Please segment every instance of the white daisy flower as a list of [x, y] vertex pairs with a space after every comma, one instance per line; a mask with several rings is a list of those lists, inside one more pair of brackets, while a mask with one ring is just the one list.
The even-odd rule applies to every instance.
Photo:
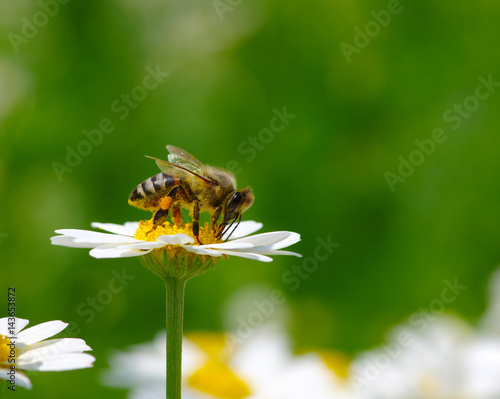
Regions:
[[[263, 224], [252, 221], [242, 221], [232, 235], [232, 239], [226, 242], [220, 241], [201, 245], [194, 245], [195, 239], [189, 233], [191, 229], [189, 224], [184, 226], [171, 225], [166, 222], [166, 227], [157, 227], [153, 234], [146, 237], [143, 230], [152, 229], [149, 222], [128, 222], [123, 225], [108, 223], [92, 223], [92, 227], [101, 229], [111, 233], [103, 233], [85, 230], [67, 229], [55, 230], [60, 236], [52, 237], [52, 244], [71, 247], [92, 248], [90, 255], [96, 258], [112, 258], [141, 256], [150, 252], [154, 249], [169, 246], [179, 246], [192, 253], [217, 257], [228, 255], [236, 256], [258, 260], [264, 262], [271, 262], [272, 258], [266, 255], [287, 255], [302, 256], [297, 253], [279, 250], [300, 241], [300, 235], [292, 232], [280, 231], [248, 236], [261, 228]], [[206, 225], [200, 232], [200, 239], [204, 242], [209, 242], [215, 240]], [[148, 239], [137, 239], [137, 235]]]
[[[236, 347], [225, 334], [201, 332], [185, 334], [183, 345], [182, 397], [186, 399], [213, 399], [218, 398], [247, 399], [302, 399], [308, 397], [319, 399], [328, 399], [335, 398], [344, 399], [353, 398], [348, 392], [344, 383], [331, 371], [317, 354], [310, 354], [298, 356], [292, 354], [286, 334], [274, 326], [268, 325], [258, 329], [252, 337]], [[165, 345], [166, 336], [164, 332], [157, 335], [154, 342], [138, 345], [125, 352], [117, 352], [112, 355], [110, 362], [112, 368], [103, 374], [103, 382], [107, 385], [129, 389], [128, 399], [156, 399], [165, 398]]]
[[50, 321], [25, 329], [29, 322], [28, 320], [19, 318], [6, 318], [0, 318], [0, 378], [9, 381], [11, 385], [17, 385], [29, 389], [33, 388], [30, 379], [21, 371], [62, 371], [80, 369], [92, 367], [95, 360], [94, 356], [82, 352], [93, 350], [82, 339], [70, 338], [64, 338], [45, 340], [64, 330], [69, 325], [61, 321]]
[[352, 364], [352, 382], [360, 399], [432, 399], [436, 398], [457, 399], [494, 399], [500, 397], [500, 338], [483, 334], [475, 330], [465, 322], [458, 318], [444, 315], [421, 314], [419, 320], [411, 326], [399, 326], [392, 331], [390, 340], [384, 347], [361, 354]]
[[[300, 241], [300, 235], [294, 232], [280, 231], [250, 235], [261, 228], [263, 224], [252, 221], [243, 221], [235, 230], [228, 241], [216, 237], [215, 233], [207, 224], [200, 228], [200, 240], [205, 245], [196, 245], [192, 231], [191, 224], [177, 225], [167, 222], [162, 226], [153, 227], [154, 222], [150, 221], [128, 222], [123, 225], [108, 223], [92, 223], [92, 227], [101, 229], [110, 233], [83, 230], [69, 229], [55, 230], [60, 235], [51, 238], [52, 244], [70, 247], [85, 248], [91, 248], [90, 255], [96, 258], [142, 257], [143, 263], [162, 277], [165, 271], [161, 269], [167, 264], [173, 264], [172, 270], [182, 270], [183, 275], [173, 276], [180, 279], [186, 275], [191, 277], [202, 273], [209, 269], [218, 259], [229, 256], [236, 256], [270, 263], [273, 259], [268, 255], [291, 255], [301, 257], [298, 253], [280, 250]], [[184, 270], [187, 266], [191, 270]]]

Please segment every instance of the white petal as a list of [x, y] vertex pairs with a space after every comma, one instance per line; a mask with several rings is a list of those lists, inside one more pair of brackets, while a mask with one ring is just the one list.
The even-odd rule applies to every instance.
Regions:
[[38, 342], [55, 335], [66, 328], [68, 324], [58, 320], [47, 322], [34, 326], [22, 331], [18, 335], [18, 343], [25, 345], [30, 345], [34, 343]]
[[[140, 241], [128, 236], [90, 231], [86, 230], [70, 229], [62, 229], [60, 230], [56, 230], [55, 232], [64, 236], [71, 237], [73, 238], [73, 242], [77, 244], [84, 244], [89, 245], [89, 249], [96, 246], [93, 244], [123, 244], [132, 243]], [[55, 245], [61, 245], [60, 243]]]
[[116, 234], [128, 236], [132, 237], [135, 233], [139, 226], [139, 222], [127, 222], [123, 225], [116, 224], [112, 223], [102, 223], [95, 222], [91, 223], [92, 228], [97, 228]]
[[[15, 376], [15, 380], [16, 386], [18, 386], [22, 387], [26, 389], [32, 389], [32, 384], [29, 378], [23, 373], [17, 370], [16, 369]], [[11, 375], [7, 374], [9, 370], [8, 369], [0, 368], [0, 379], [10, 380], [10, 376]]]
[[497, 335], [492, 335], [491, 337], [479, 336], [469, 345], [463, 349], [464, 384], [467, 388], [467, 392], [474, 392], [476, 398], [497, 398], [500, 394], [500, 386], [499, 382], [500, 372], [500, 342]]
[[219, 257], [223, 255], [221, 251], [214, 250], [200, 246], [194, 245], [184, 245], [183, 248], [191, 252], [202, 255], [207, 255], [215, 257]]
[[152, 251], [153, 248], [145, 249], [147, 248], [140, 248], [131, 245], [127, 246], [103, 245], [93, 249], [88, 253], [93, 257], [98, 259], [113, 258], [118, 258], [131, 257], [142, 256], [147, 254]]
[[112, 352], [109, 361], [111, 369], [106, 371], [103, 376], [103, 380], [106, 385], [121, 387], [131, 387], [139, 385], [148, 385], [165, 377], [165, 349], [155, 349], [151, 343], [135, 345], [130, 352]]
[[[164, 399], [166, 396], [166, 388], [164, 382], [158, 382], [156, 381], [147, 385], [142, 385], [133, 387], [128, 394], [127, 399]], [[184, 392], [184, 387], [182, 387], [182, 399], [193, 399], [191, 398], [187, 398]], [[196, 399], [201, 399], [200, 397]]]
[[201, 245], [200, 247], [204, 248], [215, 249], [230, 249], [228, 250], [237, 249], [243, 249], [254, 248], [253, 244], [245, 242], [241, 242], [227, 241], [229, 242], [211, 244]]
[[275, 244], [271, 245], [273, 250], [276, 250], [290, 246], [300, 241], [301, 240], [300, 235], [300, 234], [292, 232], [289, 232], [290, 234], [286, 239], [282, 241]]
[[124, 249], [134, 249], [132, 248], [147, 250], [158, 248], [165, 246], [166, 245], [161, 242], [153, 241], [141, 241], [137, 240], [136, 243], [128, 244], [121, 244], [117, 245], [113, 244], [100, 246], [101, 247], [114, 247], [119, 250]]
[[[102, 380], [105, 385], [135, 389], [140, 388], [152, 387], [156, 384], [165, 387], [165, 363], [166, 355], [165, 351], [166, 337], [166, 332], [163, 330], [158, 333], [154, 339], [154, 341], [132, 346], [125, 352], [112, 352], [109, 362], [111, 369], [105, 370], [102, 376]], [[184, 381], [187, 378], [209, 359], [208, 355], [190, 340], [184, 337], [182, 344], [182, 376]], [[185, 399], [189, 396], [183, 394], [181, 398]], [[129, 393], [129, 398], [134, 396]]]
[[155, 241], [147, 241], [135, 240], [135, 242], [131, 244], [109, 244], [101, 245], [97, 246], [88, 253], [95, 258], [119, 258], [126, 257], [141, 256], [149, 253], [152, 249], [161, 247], [164, 245]]
[[[0, 335], [9, 336], [10, 336], [9, 331], [11, 328], [8, 323], [10, 318], [6, 317], [0, 319]], [[19, 318], [15, 318], [14, 327], [14, 335], [18, 335], [16, 334], [23, 329], [29, 322], [29, 320]]]
[[258, 247], [260, 248], [256, 248], [252, 249], [252, 252], [257, 253], [264, 255], [287, 255], [299, 257], [302, 257], [302, 255], [294, 252], [289, 251], [273, 250], [262, 250], [262, 247]]
[[[235, 240], [231, 240], [231, 242], [235, 242], [248, 243], [253, 244], [254, 247], [263, 246], [268, 247], [272, 247], [272, 249], [279, 249], [285, 246], [290, 245], [300, 240], [300, 235], [296, 233], [284, 231], [279, 231], [273, 232], [259, 234], [242, 238]], [[283, 243], [288, 245], [279, 245]]]
[[65, 353], [65, 354], [48, 357], [40, 357], [38, 362], [29, 365], [25, 367], [26, 370], [47, 371], [62, 371], [73, 370], [92, 367], [96, 357], [86, 353]]
[[[262, 228], [263, 224], [258, 222], [252, 221], [242, 221], [239, 225], [235, 230], [231, 236], [232, 239], [235, 239], [243, 237], [249, 235]], [[230, 233], [228, 231], [225, 236]]]
[[209, 355], [196, 344], [189, 339], [190, 338], [183, 337], [182, 344], [182, 373], [184, 378], [191, 375], [210, 359]]
[[257, 253], [247, 252], [243, 252], [227, 250], [221, 250], [222, 253], [232, 256], [236, 256], [250, 259], [257, 260], [263, 262], [272, 262], [273, 260], [272, 258]]
[[[249, 252], [262, 254], [263, 255], [290, 255], [299, 257], [303, 256], [295, 252], [283, 251], [278, 251], [279, 249], [292, 245], [300, 240], [300, 235], [296, 233], [290, 232], [275, 232], [273, 233], [266, 233], [254, 236], [246, 237], [235, 241], [238, 242], [251, 242], [252, 238], [261, 236], [261, 237], [254, 241], [254, 243], [259, 243], [265, 240], [270, 240], [267, 242], [274, 242], [269, 245], [258, 245], [252, 248]], [[235, 247], [234, 251], [239, 252], [246, 252]], [[273, 235], [274, 237], [269, 238], [270, 235]], [[268, 236], [267, 237], [261, 238], [263, 236]], [[279, 237], [282, 240], [278, 241]]]
[[[317, 399], [346, 398], [341, 391], [340, 384], [335, 384], [333, 373], [325, 364], [322, 360], [319, 355], [311, 354], [296, 357], [282, 372], [271, 381], [271, 387], [273, 394], [277, 397], [281, 397], [289, 399], [299, 399], [310, 397]], [[268, 383], [267, 385], [266, 389], [270, 388]]]
[[38, 361], [39, 358], [51, 357], [66, 353], [74, 353], [92, 350], [82, 339], [70, 338], [64, 338], [60, 339], [55, 339], [43, 341], [29, 346], [25, 352], [18, 355], [19, 368], [24, 368], [24, 364], [29, 364]]
[[[252, 334], [245, 338], [243, 344], [237, 346], [236, 350], [230, 361], [233, 370], [239, 375], [243, 376], [250, 386], [262, 390], [271, 385], [277, 380], [277, 376], [293, 362], [293, 359], [287, 334], [276, 324], [271, 323], [269, 324], [263, 324], [261, 327], [253, 329]], [[311, 398], [316, 399], [314, 396], [307, 396]], [[283, 398], [289, 398], [285, 396]]]
[[194, 239], [188, 235], [181, 233], [177, 233], [179, 234], [169, 235], [164, 235], [157, 237], [157, 241], [165, 244], [166, 245], [181, 245], [194, 243]]
[[76, 248], [93, 248], [101, 244], [78, 243], [76, 243], [74, 237], [65, 236], [59, 235], [61, 236], [57, 236], [51, 237], [51, 244], [54, 245], [69, 247]]

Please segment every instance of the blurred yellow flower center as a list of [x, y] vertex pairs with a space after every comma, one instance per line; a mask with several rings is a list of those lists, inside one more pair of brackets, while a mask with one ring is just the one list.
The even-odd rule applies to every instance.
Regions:
[[[166, 235], [173, 235], [181, 233], [191, 237], [196, 240], [193, 244], [198, 244], [192, 230], [192, 223], [176, 225], [178, 224], [172, 224], [168, 221], [159, 226], [154, 226], [153, 220], [148, 220], [146, 221], [140, 221], [139, 226], [134, 235], [135, 239], [147, 241], [156, 241], [159, 236]], [[203, 227], [200, 225], [199, 234], [199, 240], [204, 244], [211, 244], [223, 241], [215, 237], [216, 233], [209, 227], [209, 223], [205, 223]]]
[[188, 384], [193, 388], [221, 399], [242, 399], [250, 395], [250, 391], [246, 383], [237, 376], [222, 362], [212, 358], [203, 366], [192, 374], [188, 380]]
[[186, 334], [186, 337], [195, 343], [209, 356], [209, 360], [189, 377], [188, 382], [189, 386], [200, 391], [221, 399], [242, 399], [248, 397], [251, 393], [249, 388], [246, 383], [235, 374], [226, 364], [230, 354], [227, 350], [225, 336], [220, 334], [197, 333]]
[[439, 381], [436, 377], [430, 374], [425, 374], [420, 377], [419, 386], [420, 386], [420, 390], [424, 398], [434, 398], [441, 397], [443, 390]]
[[211, 357], [216, 357], [220, 359], [224, 359], [227, 358], [226, 345], [226, 335], [217, 333], [197, 332], [191, 332], [184, 334], [188, 339], [196, 344], [207, 354]]
[[319, 350], [319, 354], [329, 369], [331, 369], [338, 377], [346, 379], [348, 377], [349, 361], [347, 357], [343, 354], [339, 352], [332, 350]]
[[[7, 363], [7, 362], [11, 353], [11, 348], [12, 347], [8, 346], [11, 342], [6, 336], [0, 335], [0, 365], [3, 363]], [[14, 349], [15, 354], [13, 355], [14, 359], [17, 354], [17, 349]]]

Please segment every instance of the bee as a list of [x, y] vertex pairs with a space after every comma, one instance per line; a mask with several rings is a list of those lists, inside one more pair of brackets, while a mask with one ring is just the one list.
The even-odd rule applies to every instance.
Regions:
[[161, 172], [143, 181], [132, 192], [129, 198], [129, 204], [138, 208], [154, 212], [153, 223], [155, 227], [161, 225], [166, 221], [170, 209], [172, 209], [172, 220], [177, 224], [181, 224], [181, 207], [189, 210], [192, 218], [192, 231], [198, 242], [202, 244], [199, 239], [199, 223], [200, 213], [205, 211], [211, 213], [211, 226], [217, 238], [224, 237], [236, 221], [236, 225], [227, 238], [233, 233], [241, 220], [241, 215], [253, 204], [254, 196], [250, 186], [237, 191], [235, 176], [228, 171], [204, 164], [184, 150], [171, 145], [165, 146], [169, 152], [168, 161], [146, 156], [155, 160]]

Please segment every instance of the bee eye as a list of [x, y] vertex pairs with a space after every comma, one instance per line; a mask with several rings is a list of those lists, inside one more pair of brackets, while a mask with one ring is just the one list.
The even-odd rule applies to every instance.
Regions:
[[243, 195], [239, 192], [235, 192], [228, 203], [227, 208], [227, 212], [230, 213], [234, 211], [238, 208], [241, 203], [243, 199]]

